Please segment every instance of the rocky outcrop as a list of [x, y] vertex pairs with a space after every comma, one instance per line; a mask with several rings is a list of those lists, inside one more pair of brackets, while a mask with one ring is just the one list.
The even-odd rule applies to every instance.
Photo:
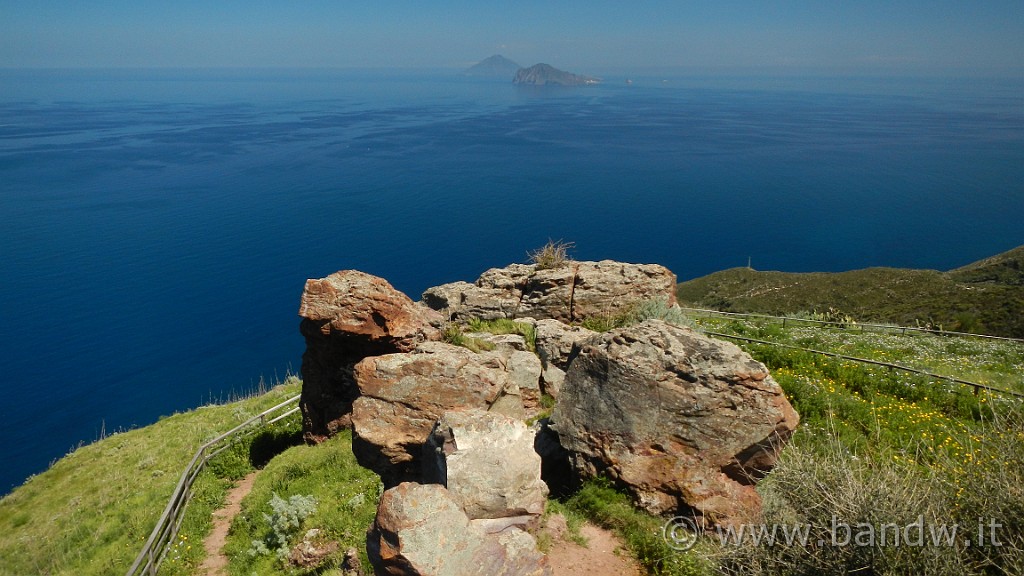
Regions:
[[520, 419], [527, 415], [523, 400], [539, 391], [540, 363], [536, 356], [527, 352], [501, 350], [479, 353], [441, 342], [426, 342], [407, 354], [391, 354], [368, 358], [355, 365], [353, 376], [361, 396], [352, 405], [353, 449], [361, 464], [377, 472], [388, 485], [418, 477], [423, 445], [436, 421], [447, 411], [474, 408], [501, 412]]
[[[561, 495], [587, 477], [605, 474], [632, 492], [641, 506], [653, 513], [693, 513], [712, 524], [745, 522], [757, 513], [761, 502], [753, 486], [773, 465], [799, 419], [766, 369], [735, 346], [656, 319], [599, 334], [573, 324], [590, 317], [638, 318], [648, 312], [637, 304], [655, 299], [674, 305], [675, 275], [659, 265], [575, 261], [554, 269], [520, 264], [488, 270], [473, 283], [457, 282], [426, 290], [422, 304], [415, 303], [381, 279], [351, 270], [307, 282], [300, 309], [307, 346], [302, 365], [304, 430], [307, 439], [317, 441], [351, 424], [354, 453], [361, 464], [379, 473], [389, 489], [411, 480], [440, 483], [426, 491], [407, 487], [379, 513], [375, 536], [378, 571], [400, 574], [439, 573], [448, 565], [436, 536], [415, 523], [431, 509], [472, 533], [464, 559], [491, 567], [481, 573], [533, 573], [544, 565], [512, 559], [538, 556], [532, 539], [516, 527], [530, 524], [543, 510], [547, 486]], [[474, 350], [439, 341], [444, 322], [474, 319], [514, 318], [534, 328], [477, 325], [481, 328], [530, 334], [530, 343], [519, 334], [455, 334]], [[542, 391], [558, 399], [550, 419], [541, 418]], [[411, 492], [444, 500], [435, 503], [404, 499]], [[300, 553], [303, 564], [316, 561], [313, 543]], [[530, 417], [540, 418], [530, 430], [521, 422]], [[435, 552], [421, 551], [429, 543]]]
[[534, 576], [551, 575], [546, 556], [539, 552], [533, 537], [521, 530], [512, 528], [495, 533], [487, 533], [480, 525], [473, 523], [443, 486], [404, 483], [385, 492], [382, 496], [374, 523], [367, 537], [368, 556], [377, 574], [439, 576]]
[[450, 320], [467, 321], [473, 318], [487, 319], [527, 317], [574, 322], [593, 316], [621, 314], [638, 302], [655, 298], [664, 298], [670, 305], [675, 303], [676, 276], [663, 266], [651, 264], [629, 264], [605, 260], [598, 262], [570, 262], [561, 267], [540, 269], [535, 265], [514, 264], [504, 268], [489, 269], [475, 283], [457, 282], [428, 289], [421, 298], [424, 304], [445, 314]]
[[412, 350], [420, 342], [439, 339], [442, 319], [435, 311], [414, 302], [383, 279], [354, 270], [335, 272], [326, 278], [307, 280], [298, 313], [303, 319], [299, 328], [307, 343], [302, 364], [303, 388], [301, 402], [305, 436], [308, 441], [320, 441], [347, 425], [352, 403], [358, 394], [351, 370], [359, 360], [369, 356]]
[[543, 513], [549, 490], [541, 478], [541, 459], [534, 447], [535, 432], [527, 427], [522, 421], [498, 414], [477, 409], [446, 412], [437, 422], [427, 440], [424, 450], [423, 482], [445, 485], [453, 500], [460, 505], [470, 519], [519, 518], [517, 523], [529, 524]]
[[777, 454], [796, 426], [799, 418], [766, 368], [731, 343], [710, 339], [692, 330], [651, 319], [639, 325], [613, 330], [583, 342], [569, 369], [552, 417], [562, 445], [570, 452], [574, 468], [583, 478], [606, 473], [633, 492], [641, 506], [653, 513], [692, 512], [713, 524], [727, 524], [749, 519], [760, 510], [760, 500], [752, 485], [774, 465]]

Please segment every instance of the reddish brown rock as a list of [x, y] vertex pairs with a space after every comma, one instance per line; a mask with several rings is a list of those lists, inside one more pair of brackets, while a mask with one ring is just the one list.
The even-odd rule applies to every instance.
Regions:
[[[473, 408], [498, 411], [516, 417], [524, 416], [522, 382], [532, 377], [535, 390], [540, 372], [540, 361], [529, 353], [498, 351], [476, 353], [464, 348], [440, 342], [426, 342], [410, 353], [385, 355], [367, 358], [355, 365], [354, 376], [361, 396], [352, 404], [353, 450], [360, 463], [380, 474], [387, 485], [419, 477], [422, 448], [434, 424], [446, 411]], [[523, 355], [532, 356], [532, 364], [526, 362]]]
[[368, 356], [411, 350], [420, 342], [439, 339], [440, 314], [414, 302], [383, 279], [354, 270], [335, 272], [326, 278], [307, 280], [298, 313], [303, 319], [299, 329], [307, 341], [302, 366], [303, 386], [301, 404], [304, 420], [304, 436], [309, 441], [321, 441], [349, 424], [350, 406], [359, 393], [352, 376], [352, 368], [360, 360]]
[[584, 477], [607, 474], [629, 489], [642, 507], [653, 513], [692, 512], [712, 524], [728, 524], [750, 520], [760, 511], [760, 499], [753, 486], [774, 464], [779, 451], [794, 431], [799, 418], [766, 368], [733, 344], [708, 338], [690, 329], [652, 320], [634, 326], [617, 329], [586, 340], [570, 365], [552, 417], [553, 425], [577, 472]]

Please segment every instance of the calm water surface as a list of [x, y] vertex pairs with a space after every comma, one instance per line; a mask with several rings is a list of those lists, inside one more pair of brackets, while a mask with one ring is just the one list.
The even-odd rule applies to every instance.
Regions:
[[489, 267], [525, 260], [525, 252], [552, 238], [576, 241], [576, 258], [663, 263], [684, 279], [751, 262], [759, 269], [836, 271], [878, 265], [948, 269], [1024, 244], [1024, 83], [1012, 81], [642, 78], [577, 89], [533, 89], [450, 77], [319, 71], [5, 71], [0, 71], [0, 432], [0, 494], [79, 444], [254, 387], [298, 371], [303, 347], [296, 314], [304, 280], [351, 267], [382, 276], [415, 298], [429, 285], [475, 277]]

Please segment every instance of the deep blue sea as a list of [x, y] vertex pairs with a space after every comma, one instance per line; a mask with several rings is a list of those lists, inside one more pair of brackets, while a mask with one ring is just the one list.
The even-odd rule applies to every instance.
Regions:
[[592, 87], [533, 89], [436, 73], [193, 70], [49, 71], [0, 71], [0, 494], [82, 443], [209, 402], [227, 399], [299, 371], [304, 343], [298, 332], [297, 304], [306, 279], [353, 267], [384, 277], [415, 298], [430, 285], [475, 278], [487, 268], [525, 261], [527, 251], [555, 238], [576, 242], [575, 258], [664, 263], [683, 280], [736, 266], [792, 271], [837, 271], [878, 265], [948, 269], [1024, 244], [1024, 80], [997, 80], [659, 77], [615, 78]]

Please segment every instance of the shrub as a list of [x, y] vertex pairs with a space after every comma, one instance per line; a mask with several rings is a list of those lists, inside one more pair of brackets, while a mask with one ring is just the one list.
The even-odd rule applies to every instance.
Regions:
[[639, 323], [651, 319], [658, 319], [674, 325], [695, 328], [696, 324], [686, 315], [678, 305], [670, 305], [667, 297], [661, 296], [637, 303], [631, 313], [633, 323]]
[[280, 558], [286, 558], [290, 551], [290, 542], [299, 532], [305, 519], [314, 513], [316, 509], [316, 499], [311, 496], [293, 495], [286, 501], [274, 493], [269, 503], [272, 513], [264, 514], [264, 518], [271, 528], [262, 540], [253, 540], [250, 555], [256, 556], [274, 553]]
[[535, 264], [537, 270], [558, 268], [567, 265], [571, 260], [567, 252], [576, 245], [572, 242], [565, 242], [561, 240], [556, 241], [550, 240], [542, 247], [527, 253], [531, 263]]
[[696, 328], [696, 324], [676, 305], [669, 305], [667, 297], [659, 296], [647, 300], [637, 301], [626, 307], [620, 312], [616, 314], [604, 314], [588, 317], [581, 322], [581, 326], [596, 332], [605, 332], [617, 328], [634, 325], [650, 319], [658, 319], [674, 325]]
[[[834, 434], [810, 443], [804, 431], [784, 450], [775, 470], [757, 487], [765, 502], [760, 526], [802, 527], [803, 539], [729, 540], [715, 555], [724, 574], [750, 575], [787, 574], [899, 574], [974, 575], [1024, 573], [1024, 434], [1020, 408], [1003, 412], [982, 431], [949, 438], [950, 442], [968, 442], [967, 451], [943, 450], [934, 452], [935, 461], [927, 466], [920, 465], [916, 452], [931, 451], [925, 444], [903, 450], [876, 450], [855, 453]], [[728, 541], [718, 532], [719, 543]]]

